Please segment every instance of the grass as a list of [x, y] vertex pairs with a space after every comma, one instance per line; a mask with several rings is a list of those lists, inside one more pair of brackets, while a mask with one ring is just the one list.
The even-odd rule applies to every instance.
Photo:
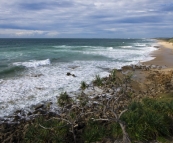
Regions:
[[93, 80], [94, 85], [98, 86], [102, 86], [103, 85], [103, 81], [98, 74], [97, 76], [96, 74], [95, 78], [94, 82]]
[[127, 131], [129, 134], [132, 140], [143, 141], [148, 141], [153, 140], [159, 138], [165, 139], [169, 137], [172, 133], [173, 125], [172, 127], [173, 121], [172, 117], [173, 113], [173, 100], [171, 101], [163, 101], [159, 99], [153, 99], [145, 98], [147, 99], [143, 99], [142, 102], [134, 102], [129, 105], [129, 111], [122, 116], [122, 120], [127, 124]]
[[88, 86], [85, 81], [82, 81], [81, 84], [80, 88], [83, 90], [85, 90]]
[[161, 93], [163, 94], [159, 94], [157, 100], [161, 101], [170, 102], [173, 100], [173, 93]]
[[101, 141], [102, 139], [103, 137], [104, 139], [105, 133], [105, 127], [100, 124], [96, 123], [98, 122], [89, 121], [87, 124], [86, 129], [85, 127], [84, 132], [82, 136], [83, 140], [87, 143], [95, 142], [97, 141]]
[[63, 94], [62, 92], [58, 98], [58, 105], [61, 107], [63, 107], [68, 104], [72, 103], [72, 100], [70, 96], [65, 92]]
[[168, 41], [171, 43], [173, 43], [173, 38]]
[[[67, 134], [69, 130], [68, 126], [65, 125], [67, 124], [63, 122], [58, 120], [53, 120], [47, 121], [42, 117], [41, 117], [37, 119], [34, 124], [30, 125], [25, 135], [24, 142], [29, 143], [33, 142], [38, 143], [51, 142], [55, 142], [62, 143], [66, 142], [66, 140]], [[45, 128], [40, 127], [42, 126], [45, 127]], [[48, 129], [45, 129], [46, 127]]]

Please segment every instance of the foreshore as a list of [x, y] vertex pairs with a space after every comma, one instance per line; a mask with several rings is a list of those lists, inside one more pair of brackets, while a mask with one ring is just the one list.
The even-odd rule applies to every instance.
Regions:
[[[173, 83], [170, 78], [169, 86], [170, 85], [168, 88], [167, 84], [170, 74], [172, 79], [172, 72], [170, 72], [173, 68], [173, 63], [172, 65], [173, 57], [173, 45], [167, 42], [163, 41], [158, 41], [158, 46], [159, 44], [158, 50], [154, 51], [151, 55], [156, 58], [150, 61], [141, 63], [141, 65], [127, 66], [123, 67], [122, 70], [118, 70], [117, 75], [119, 78], [128, 75], [128, 73], [132, 74], [132, 82], [127, 84], [125, 88], [123, 83], [122, 87], [128, 90], [124, 92], [133, 92], [135, 94], [132, 96], [138, 100], [140, 100], [144, 97], [149, 97], [154, 98], [161, 93], [172, 93], [173, 91]], [[48, 110], [51, 105], [51, 103], [45, 103], [45, 105], [41, 104], [35, 107], [35, 111], [33, 113], [29, 113], [25, 114], [25, 112], [21, 110], [16, 112], [11, 118], [13, 118], [11, 120], [7, 119], [0, 119], [0, 123], [1, 121], [2, 123], [0, 126], [0, 141], [4, 142], [4, 140], [8, 141], [17, 139], [18, 138], [22, 138], [22, 136], [21, 132], [23, 133], [25, 132], [27, 127], [30, 126], [35, 117], [38, 117], [39, 115], [43, 115], [47, 118], [51, 118], [56, 116], [60, 116], [58, 112], [56, 113], [51, 112]], [[113, 82], [108, 78], [110, 77], [107, 77], [103, 80], [111, 84], [104, 87], [103, 87], [90, 85], [89, 89], [83, 90], [84, 94], [92, 99], [97, 101], [98, 98], [100, 98], [100, 95], [108, 96], [112, 96], [117, 94], [117, 88], [116, 90], [114, 85], [114, 88], [111, 82]], [[158, 75], [158, 81], [160, 85], [160, 86], [157, 91], [154, 88], [153, 82], [150, 78], [149, 80], [150, 75], [153, 75], [153, 72], [157, 77]], [[127, 103], [127, 99], [122, 99], [122, 100], [120, 104], [123, 108], [128, 102]], [[152, 91], [148, 91], [147, 87], [144, 85], [148, 84]], [[166, 73], [168, 76], [164, 77]], [[10, 135], [12, 137], [9, 137], [9, 133]], [[30, 119], [27, 117], [31, 117]], [[161, 72], [164, 71], [164, 73]]]
[[173, 44], [165, 41], [158, 40], [159, 49], [155, 51], [151, 54], [154, 58], [155, 57], [153, 60], [145, 62], [143, 62], [143, 64], [148, 65], [155, 65], [162, 66], [166, 68], [173, 68]]

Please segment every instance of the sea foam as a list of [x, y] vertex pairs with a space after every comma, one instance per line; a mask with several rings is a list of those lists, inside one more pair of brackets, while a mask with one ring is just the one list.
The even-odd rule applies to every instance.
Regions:
[[[136, 64], [141, 61], [151, 58], [152, 57], [148, 54], [157, 49], [153, 47], [148, 47], [146, 46], [142, 48], [142, 44], [141, 47], [131, 48], [126, 49], [127, 47], [123, 49], [114, 47], [90, 46], [83, 46], [84, 49], [78, 51], [79, 46], [73, 51], [70, 52], [77, 52], [81, 54], [90, 55], [100, 55], [111, 59], [107, 60], [100, 61], [94, 60], [88, 61], [76, 60], [69, 62], [64, 63], [64, 62], [51, 63], [50, 59], [42, 60], [35, 60], [23, 62], [16, 62], [12, 65], [19, 66], [23, 66], [28, 68], [24, 71], [22, 77], [16, 77], [4, 80], [0, 80], [0, 116], [4, 116], [9, 114], [16, 110], [21, 108], [28, 109], [33, 105], [43, 101], [51, 100], [56, 103], [56, 98], [60, 93], [65, 91], [70, 92], [78, 90], [80, 86], [81, 81], [85, 81], [89, 83], [94, 79], [96, 74], [98, 74], [102, 77], [110, 75], [107, 69], [111, 69], [116, 68], [118, 69], [126, 65]], [[66, 75], [67, 71], [76, 76], [76, 77]], [[70, 68], [74, 66], [76, 68]]]
[[39, 61], [35, 60], [31, 60], [27, 62], [17, 62], [13, 63], [13, 65], [18, 66], [24, 66], [28, 68], [34, 67], [35, 68], [39, 66], [51, 65], [49, 64], [51, 64], [50, 59], [45, 59], [47, 60], [37, 60]]

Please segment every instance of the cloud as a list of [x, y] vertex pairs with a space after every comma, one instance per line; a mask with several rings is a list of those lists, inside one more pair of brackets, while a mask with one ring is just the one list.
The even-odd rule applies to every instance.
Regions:
[[163, 4], [160, 9], [162, 11], [164, 11], [169, 12], [169, 11], [173, 12], [173, 3], [166, 3], [168, 4]]
[[64, 1], [60, 2], [62, 1], [59, 2], [55, 1], [51, 2], [47, 1], [43, 2], [33, 2], [31, 1], [27, 3], [25, 2], [19, 3], [18, 7], [19, 9], [28, 10], [33, 10], [37, 11], [40, 10], [49, 9], [57, 7], [61, 8], [65, 7], [69, 7], [73, 6], [73, 3], [69, 1]]
[[[155, 1], [143, 0], [138, 1], [134, 0], [129, 1], [127, 0], [115, 1], [117, 0], [94, 0], [96, 1], [90, 0], [85, 1], [77, 0], [58, 0], [60, 1], [52, 0], [24, 0], [12, 0], [8, 1], [4, 0], [0, 0], [0, 26], [1, 30], [0, 33], [1, 37], [38, 37], [95, 37], [115, 37], [115, 38], [119, 36], [124, 37], [149, 37], [153, 36], [153, 32], [155, 32], [161, 36], [163, 31], [169, 35], [173, 35], [173, 32], [169, 30], [173, 23], [172, 13], [173, 11], [173, 3], [167, 0], [164, 1], [162, 0]], [[117, 32], [122, 34], [117, 35]], [[145, 32], [141, 31], [145, 29]]]
[[159, 16], [139, 16], [141, 17], [135, 16], [137, 17], [129, 17], [122, 19], [116, 22], [125, 23], [155, 23], [162, 22], [162, 20], [163, 18]]
[[9, 29], [1, 29], [0, 27], [1, 34], [0, 32], [0, 36], [2, 39], [4, 35], [7, 37], [16, 37], [18, 38], [23, 37], [21, 38], [28, 37], [35, 37], [33, 38], [40, 37], [48, 37], [46, 38], [52, 37], [56, 37], [60, 34], [58, 32], [54, 31], [49, 31], [33, 30], [25, 30]]

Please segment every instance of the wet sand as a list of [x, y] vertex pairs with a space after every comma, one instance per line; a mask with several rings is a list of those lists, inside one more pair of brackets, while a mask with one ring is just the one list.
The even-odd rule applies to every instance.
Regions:
[[158, 41], [159, 46], [160, 45], [158, 50], [154, 51], [151, 55], [156, 58], [150, 61], [144, 62], [143, 63], [143, 64], [148, 65], [154, 65], [163, 66], [167, 68], [173, 68], [173, 43], [171, 43], [163, 41]]

